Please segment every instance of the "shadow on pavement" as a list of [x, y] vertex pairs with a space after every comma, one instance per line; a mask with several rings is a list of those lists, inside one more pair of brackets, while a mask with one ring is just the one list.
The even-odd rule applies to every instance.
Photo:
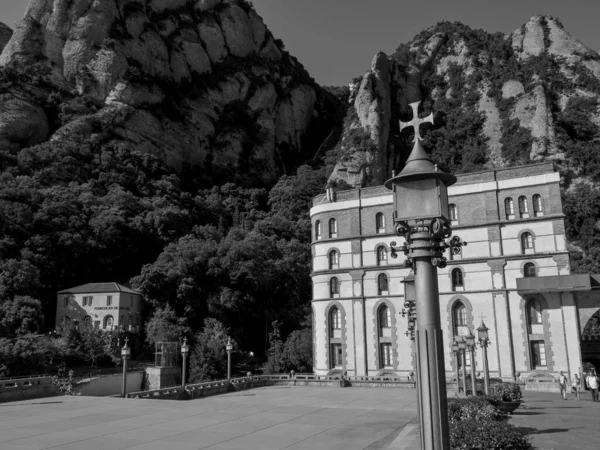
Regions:
[[580, 429], [583, 427], [569, 428], [554, 428], [542, 429], [538, 429], [527, 427], [517, 427], [526, 434], [529, 435], [539, 434], [540, 435], [544, 434], [561, 433], [568, 432], [574, 430]]

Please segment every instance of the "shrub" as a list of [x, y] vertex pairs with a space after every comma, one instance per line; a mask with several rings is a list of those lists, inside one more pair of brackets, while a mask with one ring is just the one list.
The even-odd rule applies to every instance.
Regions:
[[479, 396], [475, 397], [449, 399], [448, 404], [448, 415], [450, 423], [461, 421], [472, 420], [480, 422], [499, 421], [503, 421], [507, 419], [507, 414], [497, 409], [498, 398], [489, 396]]
[[520, 401], [522, 397], [521, 387], [518, 384], [509, 382], [504, 382], [502, 383], [494, 384], [490, 386], [490, 395], [498, 397], [501, 401], [510, 402]]
[[529, 438], [521, 431], [517, 428], [505, 422], [480, 422], [472, 420], [458, 421], [450, 423], [450, 446], [452, 450], [475, 450], [479, 449], [496, 450], [530, 450], [534, 448], [531, 443]]

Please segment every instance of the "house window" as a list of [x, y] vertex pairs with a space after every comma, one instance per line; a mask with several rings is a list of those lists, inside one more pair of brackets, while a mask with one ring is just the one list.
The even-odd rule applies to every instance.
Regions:
[[83, 306], [92, 306], [92, 301], [93, 297], [91, 296], [83, 296]]
[[120, 316], [120, 321], [119, 325], [123, 328], [125, 327], [125, 316], [123, 315]]
[[385, 343], [380, 343], [380, 368], [391, 367], [392, 365], [392, 343], [388, 342], [383, 342]]
[[69, 301], [69, 297], [67, 296], [66, 295], [63, 299], [63, 306], [66, 307], [68, 306]]
[[524, 277], [536, 277], [536, 267], [534, 263], [526, 263], [524, 266]]
[[112, 295], [108, 295], [107, 298], [107, 306], [111, 306], [112, 304]]
[[529, 217], [528, 204], [527, 198], [524, 196], [520, 196], [518, 200], [520, 217], [523, 218], [527, 218]]
[[386, 224], [385, 223], [385, 215], [381, 212], [376, 214], [376, 232], [379, 233], [385, 233]]
[[542, 324], [542, 308], [540, 302], [534, 299], [533, 299], [528, 302], [528, 307], [527, 305], [529, 325]]
[[514, 219], [514, 204], [513, 199], [509, 197], [505, 199], [504, 204], [505, 202], [505, 210], [506, 218], [507, 220]]
[[322, 238], [322, 226], [321, 221], [316, 221], [315, 226], [315, 239], [317, 240], [321, 240]]
[[332, 269], [338, 269], [339, 267], [339, 254], [337, 250], [332, 250], [329, 254], [329, 268]]
[[533, 369], [535, 369], [547, 366], [546, 358], [545, 343], [544, 341], [530, 341], [531, 348], [532, 364]]
[[83, 321], [84, 325], [85, 328], [88, 329], [92, 328], [92, 319], [90, 316], [86, 316]]
[[454, 204], [450, 204], [449, 207], [449, 213], [451, 224], [451, 225], [455, 225], [458, 224], [458, 219], [457, 206]]
[[456, 335], [464, 335], [468, 334], [468, 328], [466, 311], [466, 307], [462, 302], [458, 301], [454, 306], [453, 311], [454, 333]]
[[335, 238], [338, 236], [338, 232], [337, 223], [336, 219], [332, 218], [329, 221], [329, 237], [331, 238]]
[[68, 328], [71, 324], [71, 318], [67, 315], [66, 315], [62, 318], [61, 323], [61, 325], [66, 328], [67, 326]]
[[378, 279], [378, 295], [387, 295], [389, 291], [388, 290], [389, 288], [388, 283], [388, 279], [386, 274], [379, 274]]
[[331, 368], [338, 368], [343, 366], [343, 362], [342, 345], [339, 343], [334, 343], [330, 345], [331, 351]]
[[379, 246], [376, 253], [377, 255], [377, 264], [378, 266], [383, 265], [387, 263], [387, 251], [385, 247], [383, 246]]
[[109, 315], [104, 318], [104, 328], [112, 328], [114, 325], [114, 320], [112, 316], [110, 315]]
[[454, 291], [459, 290], [464, 290], [463, 279], [463, 275], [461, 269], [457, 268], [456, 268], [452, 270], [451, 274], [452, 284], [452, 288]]
[[330, 312], [330, 328], [333, 330], [340, 330], [341, 328], [341, 313], [339, 309], [337, 307], [333, 307]]
[[332, 277], [330, 280], [330, 298], [340, 297], [339, 296], [339, 281], [337, 277]]
[[533, 237], [531, 233], [530, 232], [526, 232], [521, 235], [521, 241], [522, 253], [525, 254], [533, 253], [534, 249], [533, 242]]
[[130, 314], [127, 319], [128, 321], [128, 326], [129, 328], [133, 327], [134, 324], [133, 319], [133, 318]]
[[533, 197], [533, 205], [534, 217], [542, 216], [543, 214], [543, 207], [541, 195], [537, 194], [536, 193]]

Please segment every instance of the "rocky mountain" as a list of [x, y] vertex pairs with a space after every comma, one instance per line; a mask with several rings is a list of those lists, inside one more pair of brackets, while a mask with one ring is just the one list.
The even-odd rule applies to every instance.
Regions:
[[460, 172], [478, 170], [551, 160], [560, 165], [566, 180], [599, 181], [594, 145], [598, 143], [600, 122], [600, 55], [572, 37], [557, 19], [546, 16], [537, 16], [509, 35], [475, 30], [461, 24], [443, 22], [420, 33], [411, 42], [401, 45], [393, 55], [377, 53], [369, 70], [350, 84], [351, 95], [342, 137], [329, 159], [335, 163], [329, 181], [358, 186], [381, 184], [390, 176], [392, 169], [400, 167], [411, 147], [409, 137], [399, 132], [399, 120], [410, 120], [412, 114], [408, 104], [413, 101], [423, 100], [422, 114], [435, 110], [437, 125], [427, 134], [426, 143], [433, 151], [433, 156], [445, 169]]
[[0, 52], [2, 52], [2, 50], [6, 44], [10, 39], [12, 35], [12, 30], [8, 26], [1, 22], [0, 23]]
[[0, 48], [4, 47], [0, 59], [0, 146], [13, 152], [47, 142], [62, 145], [72, 143], [92, 148], [111, 143], [160, 156], [172, 168], [203, 167], [207, 173], [231, 179], [236, 173], [251, 173], [258, 182], [269, 184], [310, 155], [330, 132], [337, 100], [317, 85], [297, 60], [286, 52], [282, 41], [275, 39], [251, 4], [243, 0], [72, 0], [32, 0], [12, 36], [8, 27], [0, 27]]

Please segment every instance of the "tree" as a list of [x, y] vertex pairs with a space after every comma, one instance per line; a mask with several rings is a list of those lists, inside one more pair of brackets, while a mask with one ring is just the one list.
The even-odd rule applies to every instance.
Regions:
[[313, 345], [312, 328], [303, 328], [303, 329], [293, 331], [288, 337], [285, 342], [284, 353], [287, 364], [286, 371], [293, 370], [300, 372], [308, 373], [313, 371]]
[[22, 335], [39, 331], [43, 324], [44, 318], [40, 301], [28, 296], [16, 296], [14, 299], [5, 301], [0, 304], [0, 326], [6, 329], [9, 334]]
[[280, 325], [277, 320], [272, 323], [272, 331], [269, 335], [269, 343], [268, 358], [266, 368], [267, 373], [272, 373], [276, 374], [278, 373], [287, 372], [287, 361], [284, 344], [280, 335]]
[[82, 343], [82, 351], [83, 359], [93, 367], [103, 358], [108, 356], [107, 351], [107, 335], [103, 330], [92, 328], [87, 328], [81, 333]]
[[[228, 335], [229, 331], [222, 323], [213, 318], [207, 318], [204, 322], [204, 326], [203, 330], [195, 335], [191, 351], [190, 362], [190, 382], [195, 383], [199, 382], [225, 378], [227, 373], [227, 362], [226, 345], [229, 337]], [[235, 349], [235, 343], [232, 341]]]
[[168, 305], [163, 308], [156, 309], [153, 315], [147, 323], [145, 327], [146, 333], [146, 342], [153, 347], [157, 342], [178, 341], [184, 336], [188, 336], [192, 333], [185, 317], [178, 317], [173, 309]]

